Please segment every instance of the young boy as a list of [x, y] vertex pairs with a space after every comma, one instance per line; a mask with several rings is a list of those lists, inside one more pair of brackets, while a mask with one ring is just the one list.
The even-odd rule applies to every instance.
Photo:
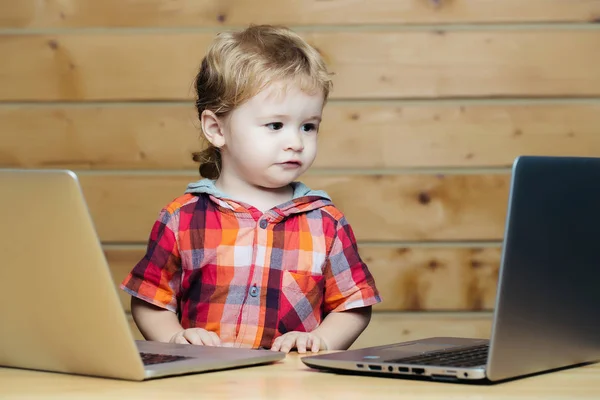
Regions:
[[271, 26], [252, 26], [242, 31], [219, 33], [203, 60], [196, 81], [198, 117], [209, 147], [194, 156], [204, 179], [189, 185], [185, 194], [164, 207], [152, 230], [146, 255], [123, 281], [121, 287], [132, 295], [132, 316], [145, 339], [202, 345], [265, 348], [286, 352], [295, 349], [301, 353], [326, 349], [347, 349], [367, 326], [371, 315], [371, 306], [381, 301], [372, 276], [358, 253], [353, 231], [342, 213], [335, 207], [326, 193], [310, 189], [296, 179], [310, 167], [316, 157], [318, 128], [331, 85], [330, 76], [318, 52], [289, 29]]

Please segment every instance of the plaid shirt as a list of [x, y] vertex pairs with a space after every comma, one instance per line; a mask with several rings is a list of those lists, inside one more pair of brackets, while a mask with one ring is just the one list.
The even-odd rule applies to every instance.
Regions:
[[130, 294], [157, 306], [176, 312], [184, 328], [199, 327], [217, 333], [223, 342], [228, 342], [237, 347], [270, 348], [274, 339], [289, 331], [313, 331], [327, 314], [372, 305], [381, 301], [372, 276], [360, 257], [352, 230], [342, 213], [336, 208], [324, 192], [311, 190], [301, 183], [294, 183], [294, 199], [263, 213], [250, 205], [234, 201], [217, 190], [212, 181], [206, 179], [190, 185], [185, 195], [176, 199], [162, 210], [152, 229], [146, 255], [121, 283], [121, 288]]

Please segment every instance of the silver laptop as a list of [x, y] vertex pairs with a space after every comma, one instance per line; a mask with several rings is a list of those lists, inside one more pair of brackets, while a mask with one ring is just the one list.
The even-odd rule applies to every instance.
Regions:
[[0, 366], [12, 367], [133, 380], [137, 380], [269, 363], [281, 360], [285, 354], [268, 350], [259, 350], [172, 344], [134, 340], [78, 182], [76, 175], [69, 171], [0, 170], [0, 284]]
[[447, 381], [476, 380], [501, 381], [600, 360], [600, 158], [550, 157], [523, 156], [514, 160], [495, 310], [490, 340], [440, 337], [337, 353], [303, 357], [302, 361], [308, 366], [329, 371], [341, 371], [399, 377], [418, 377]]

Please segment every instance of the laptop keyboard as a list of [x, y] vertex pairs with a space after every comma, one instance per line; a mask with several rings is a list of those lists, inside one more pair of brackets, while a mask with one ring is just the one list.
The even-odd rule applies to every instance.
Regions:
[[180, 356], [174, 355], [159, 354], [151, 353], [140, 352], [141, 357], [144, 365], [150, 365], [163, 363], [167, 363], [181, 360], [191, 358], [191, 357]]
[[485, 344], [476, 346], [454, 350], [446, 350], [434, 352], [403, 358], [390, 360], [386, 360], [386, 362], [409, 364], [456, 367], [472, 367], [486, 364], [489, 348], [489, 344]]

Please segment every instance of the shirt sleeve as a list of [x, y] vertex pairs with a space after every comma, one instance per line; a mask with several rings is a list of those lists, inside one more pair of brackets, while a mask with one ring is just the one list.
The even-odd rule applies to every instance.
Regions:
[[123, 281], [119, 287], [131, 295], [157, 306], [174, 312], [178, 310], [177, 301], [181, 280], [181, 260], [177, 244], [178, 219], [179, 211], [171, 212], [167, 209], [163, 209], [152, 228], [146, 253]]
[[336, 231], [326, 263], [324, 273], [326, 278], [324, 303], [326, 312], [336, 312], [368, 306], [381, 302], [380, 296], [376, 287], [374, 279], [366, 265], [360, 257], [353, 231], [343, 215], [338, 221]]

